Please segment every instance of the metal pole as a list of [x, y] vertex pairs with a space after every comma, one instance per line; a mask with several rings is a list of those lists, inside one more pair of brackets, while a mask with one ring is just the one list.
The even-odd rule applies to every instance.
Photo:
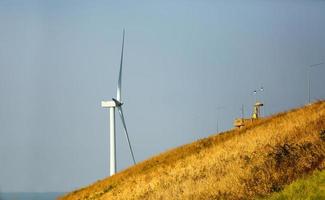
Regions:
[[307, 72], [308, 80], [308, 100], [309, 104], [311, 101], [310, 88], [311, 83], [309, 82], [311, 82], [310, 79], [310, 70], [308, 67], [308, 74]]
[[311, 102], [311, 76], [310, 78], [311, 74], [311, 69], [314, 67], [324, 64], [323, 62], [319, 62], [321, 63], [314, 64], [309, 66], [307, 75], [308, 77], [308, 100], [310, 104]]
[[219, 127], [218, 118], [217, 121], [217, 133], [219, 133]]
[[242, 119], [244, 119], [244, 104], [242, 104], [242, 110], [241, 108], [242, 112]]
[[116, 171], [116, 148], [115, 144], [116, 140], [115, 133], [115, 107], [111, 107], [109, 108], [110, 110], [110, 176], [114, 175]]
[[219, 116], [219, 110], [223, 109], [224, 107], [225, 106], [220, 106], [216, 108], [217, 114], [217, 125], [216, 123], [217, 127], [217, 133], [219, 133], [219, 118], [218, 120]]

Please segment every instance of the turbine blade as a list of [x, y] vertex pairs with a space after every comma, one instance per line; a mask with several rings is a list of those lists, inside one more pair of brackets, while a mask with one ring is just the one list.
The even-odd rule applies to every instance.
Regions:
[[127, 140], [129, 147], [132, 157], [134, 164], [136, 164], [136, 163], [132, 147], [130, 142], [128, 133], [124, 117], [122, 108], [120, 105], [118, 108], [117, 106], [119, 114], [121, 118], [124, 129], [124, 130]]
[[118, 81], [117, 94], [117, 99], [120, 103], [122, 100], [121, 94], [122, 80], [122, 69], [123, 61], [124, 45], [125, 29], [123, 29], [123, 35], [122, 44], [121, 57], [120, 64], [119, 77]]

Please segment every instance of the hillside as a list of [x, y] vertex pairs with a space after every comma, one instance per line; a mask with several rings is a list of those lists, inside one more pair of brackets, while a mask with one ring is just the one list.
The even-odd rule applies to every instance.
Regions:
[[70, 200], [77, 199], [225, 199], [250, 199], [264, 196], [273, 192], [280, 191], [286, 185], [308, 173], [325, 167], [325, 101], [320, 101], [304, 107], [275, 115], [258, 121], [244, 128], [233, 130], [209, 137], [187, 145], [168, 151], [129, 168], [111, 177], [97, 182], [89, 186], [66, 195], [62, 199]]

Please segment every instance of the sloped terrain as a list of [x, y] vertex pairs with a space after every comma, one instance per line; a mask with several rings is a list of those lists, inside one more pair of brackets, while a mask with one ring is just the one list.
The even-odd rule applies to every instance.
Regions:
[[325, 101], [320, 101], [301, 108], [278, 114], [255, 122], [244, 128], [229, 131], [200, 140], [163, 153], [125, 170], [113, 176], [99, 181], [89, 186], [65, 195], [61, 199], [182, 199], [249, 199], [258, 198], [282, 190], [284, 186], [303, 176], [315, 170], [324, 168], [325, 148]]

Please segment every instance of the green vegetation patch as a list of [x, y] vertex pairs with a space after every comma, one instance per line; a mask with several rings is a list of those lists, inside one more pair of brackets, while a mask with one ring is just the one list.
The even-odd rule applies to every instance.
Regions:
[[316, 171], [311, 175], [302, 179], [300, 179], [296, 181], [285, 187], [282, 191], [277, 193], [273, 193], [270, 197], [266, 198], [266, 200], [303, 200], [321, 200], [325, 199], [325, 170], [321, 170], [323, 171]]

